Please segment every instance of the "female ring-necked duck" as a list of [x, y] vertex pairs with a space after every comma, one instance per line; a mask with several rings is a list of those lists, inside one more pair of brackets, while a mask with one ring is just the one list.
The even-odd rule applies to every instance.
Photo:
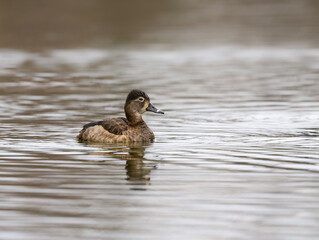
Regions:
[[152, 141], [155, 137], [152, 131], [142, 119], [142, 114], [146, 111], [150, 111], [156, 113], [164, 114], [165, 113], [159, 110], [150, 103], [150, 99], [148, 95], [144, 92], [140, 90], [135, 89], [130, 92], [127, 97], [124, 107], [126, 118], [118, 118], [106, 119], [102, 121], [92, 122], [84, 125], [82, 129], [77, 137], [79, 140], [91, 142], [109, 143], [132, 142], [147, 142]]

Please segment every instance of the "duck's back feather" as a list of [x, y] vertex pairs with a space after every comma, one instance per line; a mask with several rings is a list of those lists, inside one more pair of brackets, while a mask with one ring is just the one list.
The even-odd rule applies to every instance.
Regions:
[[125, 131], [126, 131], [128, 127], [128, 123], [127, 119], [123, 118], [113, 118], [111, 119], [106, 119], [102, 121], [92, 122], [85, 125], [84, 125], [82, 130], [86, 131], [85, 130], [91, 127], [93, 127], [97, 125], [101, 125], [104, 129], [113, 134], [120, 135]]
[[122, 135], [124, 131], [126, 131], [128, 128], [128, 122], [126, 118], [114, 118], [110, 119], [107, 119], [102, 121], [100, 125], [106, 130], [111, 133], [114, 134], [118, 135]]
[[82, 130], [85, 130], [89, 128], [90, 127], [96, 126], [97, 125], [101, 125], [102, 121], [98, 121], [96, 122], [92, 122], [84, 125]]
[[[103, 129], [107, 131], [107, 133], [103, 132], [109, 136], [113, 138], [117, 136], [112, 137], [113, 133], [115, 135], [122, 135], [128, 128], [128, 123], [127, 119], [123, 118], [113, 118], [111, 119], [106, 119], [102, 121], [92, 122], [85, 125], [84, 125], [77, 138], [81, 140], [89, 140], [91, 139], [87, 139], [89, 135], [90, 137], [88, 138], [93, 138], [91, 133], [97, 133], [95, 129]], [[98, 126], [102, 127], [104, 128], [99, 128]], [[110, 135], [107, 134], [109, 133]], [[95, 135], [97, 134], [92, 134]]]

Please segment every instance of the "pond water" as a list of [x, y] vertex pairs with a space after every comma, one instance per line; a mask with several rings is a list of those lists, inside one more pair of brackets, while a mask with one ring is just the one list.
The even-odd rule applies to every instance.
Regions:
[[[286, 46], [219, 44], [204, 46], [198, 43], [181, 47], [176, 39], [165, 45], [152, 44], [143, 48], [140, 39], [130, 45], [100, 48], [87, 47], [34, 49], [9, 46], [0, 50], [0, 121], [0, 238], [17, 240], [98, 239], [266, 239], [319, 239], [319, 111], [319, 51], [310, 40], [305, 40], [297, 47]], [[123, 106], [127, 93], [135, 87], [147, 92], [155, 106], [165, 111], [165, 115], [146, 113], [144, 119], [155, 133], [156, 142], [145, 145], [108, 145], [79, 143], [75, 138], [83, 124], [109, 117], [123, 116]], [[164, 39], [167, 32], [158, 34]]]

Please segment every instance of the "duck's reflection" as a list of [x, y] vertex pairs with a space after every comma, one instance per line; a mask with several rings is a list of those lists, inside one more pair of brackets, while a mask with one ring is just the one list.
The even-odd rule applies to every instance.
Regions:
[[113, 145], [109, 144], [105, 145], [106, 144], [92, 144], [86, 143], [87, 146], [94, 147], [99, 147], [102, 151], [91, 151], [90, 154], [99, 155], [104, 155], [111, 159], [115, 159], [126, 160], [125, 168], [127, 176], [126, 178], [130, 184], [135, 185], [150, 185], [150, 177], [149, 177], [151, 170], [156, 169], [156, 164], [152, 163], [145, 163], [145, 157], [144, 159], [145, 150], [153, 143], [142, 143], [120, 144]]

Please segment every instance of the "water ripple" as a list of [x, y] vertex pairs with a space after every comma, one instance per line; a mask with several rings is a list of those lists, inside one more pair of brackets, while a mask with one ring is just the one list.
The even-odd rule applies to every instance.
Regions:
[[[44, 54], [1, 50], [1, 58], [10, 60], [1, 65], [0, 105], [1, 109], [0, 156], [0, 212], [1, 218], [0, 233], [8, 239], [62, 239], [100, 239], [104, 236], [115, 239], [128, 239], [127, 232], [131, 233], [139, 239], [159, 239], [164, 228], [168, 238], [201, 239], [255, 239], [261, 236], [265, 239], [314, 239], [318, 237], [319, 158], [316, 153], [319, 148], [318, 112], [318, 66], [313, 63], [319, 60], [319, 52], [314, 49], [273, 49], [263, 48], [247, 49], [232, 47], [224, 47], [205, 50], [151, 50], [102, 51], [94, 49], [76, 50], [55, 50]], [[156, 141], [149, 145], [106, 145], [77, 143], [75, 136], [83, 124], [94, 120], [123, 115], [123, 102], [128, 91], [133, 88], [143, 88], [151, 97], [153, 103], [167, 113], [163, 116], [146, 114], [145, 119], [156, 135]]]

